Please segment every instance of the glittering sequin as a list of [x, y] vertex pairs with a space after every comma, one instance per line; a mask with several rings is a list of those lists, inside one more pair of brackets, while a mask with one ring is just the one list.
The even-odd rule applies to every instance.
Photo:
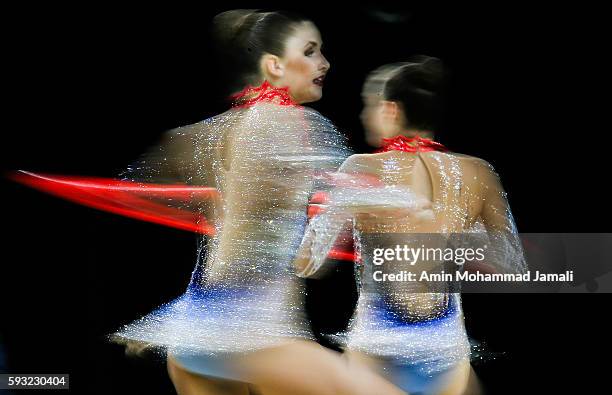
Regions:
[[123, 174], [123, 179], [156, 182], [177, 182], [214, 187], [220, 192], [219, 200], [191, 201], [215, 227], [215, 237], [202, 239], [199, 256], [205, 257], [198, 262], [186, 293], [141, 319], [122, 328], [112, 337], [119, 342], [137, 341], [167, 349], [208, 354], [219, 352], [244, 352], [278, 344], [293, 338], [312, 338], [302, 307], [302, 280], [295, 276], [292, 264], [306, 225], [306, 207], [314, 186], [315, 173], [335, 171], [349, 153], [344, 138], [329, 121], [314, 110], [305, 107], [278, 105], [276, 95], [270, 101], [260, 100], [248, 106], [238, 106], [213, 118], [168, 132], [163, 142]]
[[[426, 375], [432, 375], [452, 367], [470, 356], [470, 347], [464, 324], [460, 294], [429, 291], [421, 284], [377, 282], [373, 278], [374, 265], [372, 259], [372, 246], [392, 247], [403, 241], [409, 244], [415, 236], [438, 235], [432, 238], [435, 242], [449, 242], [443, 235], [467, 233], [481, 235], [489, 247], [487, 264], [499, 272], [524, 272], [526, 268], [522, 248], [504, 191], [497, 175], [491, 165], [480, 159], [448, 152], [406, 152], [397, 151], [366, 155], [355, 155], [346, 160], [341, 169], [356, 178], [365, 177], [377, 179], [390, 189], [412, 188], [414, 195], [404, 195], [405, 199], [416, 199], [429, 193], [433, 215], [425, 217], [398, 216], [394, 211], [386, 215], [379, 213], [375, 217], [355, 215], [354, 220], [355, 249], [361, 260], [355, 265], [360, 293], [358, 304], [349, 332], [338, 336], [345, 341], [347, 349], [361, 352], [402, 365], [411, 366]], [[395, 262], [394, 269], [408, 269], [403, 262]], [[385, 190], [376, 185], [370, 192]], [[403, 206], [408, 207], [410, 202], [405, 201]], [[379, 193], [378, 200], [385, 200]], [[401, 203], [396, 201], [395, 206], [400, 207]]]

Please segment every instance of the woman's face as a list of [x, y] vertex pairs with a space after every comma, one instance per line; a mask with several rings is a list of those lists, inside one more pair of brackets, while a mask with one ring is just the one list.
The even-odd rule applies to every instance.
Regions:
[[319, 31], [313, 23], [309, 22], [303, 22], [295, 27], [293, 34], [287, 39], [284, 56], [280, 59], [284, 67], [284, 72], [282, 77], [275, 82], [279, 86], [288, 86], [290, 94], [297, 103], [306, 103], [319, 100], [322, 96], [323, 80], [330, 67], [330, 64], [321, 52], [322, 42]]
[[364, 106], [360, 116], [362, 123], [366, 133], [366, 141], [371, 146], [378, 147], [382, 145], [382, 139], [393, 137], [398, 134], [400, 127], [398, 120], [398, 115], [393, 108], [394, 104], [386, 100], [382, 100], [380, 94], [373, 92], [368, 92], [364, 91], [362, 94]]

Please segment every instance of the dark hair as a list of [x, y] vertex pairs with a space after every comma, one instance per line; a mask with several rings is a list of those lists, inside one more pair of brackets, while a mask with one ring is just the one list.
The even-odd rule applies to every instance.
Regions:
[[426, 130], [437, 131], [443, 119], [446, 99], [446, 86], [447, 74], [440, 59], [423, 55], [411, 57], [408, 62], [386, 65], [374, 71], [368, 79], [370, 89], [377, 85], [377, 90], [385, 100], [393, 101], [400, 104], [406, 116], [408, 123], [407, 127]]
[[260, 77], [259, 63], [263, 55], [267, 53], [279, 56], [284, 56], [286, 42], [297, 24], [309, 21], [307, 18], [285, 11], [266, 12], [258, 10], [239, 9], [224, 12], [216, 15], [213, 21], [213, 35], [220, 62], [220, 66], [226, 74], [232, 92], [237, 91], [243, 88], [248, 84], [255, 84]]

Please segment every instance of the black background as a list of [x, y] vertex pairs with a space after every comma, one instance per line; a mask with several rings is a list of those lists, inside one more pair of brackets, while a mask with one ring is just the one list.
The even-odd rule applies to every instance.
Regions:
[[[484, 158], [495, 166], [507, 191], [520, 232], [609, 232], [605, 173], [609, 168], [603, 127], [594, 123], [604, 105], [590, 89], [601, 91], [604, 50], [596, 11], [587, 6], [479, 5], [444, 6], [440, 4], [392, 6], [361, 6], [333, 9], [312, 2], [297, 5], [265, 3], [256, 6], [296, 10], [312, 18], [321, 30], [331, 68], [321, 101], [311, 105], [343, 129], [356, 152], [367, 152], [358, 116], [361, 109], [360, 89], [366, 74], [374, 68], [419, 53], [440, 57], [452, 72], [450, 111], [439, 139], [452, 150]], [[204, 119], [223, 110], [218, 76], [224, 71], [215, 65], [207, 32], [211, 18], [220, 11], [254, 5], [226, 2], [197, 8], [152, 6], [133, 7], [88, 3], [88, 7], [30, 5], [4, 13], [5, 93], [2, 169], [85, 175], [114, 176], [158, 139], [165, 130]], [[195, 261], [195, 235], [138, 222], [75, 205], [3, 180], [3, 233], [0, 332], [9, 373], [70, 373], [74, 392], [150, 394], [173, 393], [162, 363], [126, 357], [122, 347], [110, 344], [104, 336], [183, 292]], [[469, 335], [506, 355], [474, 366], [490, 393], [585, 393], [602, 391], [602, 366], [609, 354], [606, 324], [610, 299], [606, 294], [554, 295], [464, 295], [464, 308]], [[348, 265], [339, 265], [337, 274], [325, 282], [310, 285], [314, 324], [330, 330], [342, 327], [354, 297]], [[393, 17], [396, 22], [385, 22], [380, 13]]]

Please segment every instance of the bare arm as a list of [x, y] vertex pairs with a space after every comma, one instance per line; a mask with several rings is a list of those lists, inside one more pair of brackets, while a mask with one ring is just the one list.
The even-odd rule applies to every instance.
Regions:
[[478, 195], [476, 200], [478, 204], [478, 214], [487, 232], [490, 246], [488, 254], [488, 263], [493, 265], [497, 271], [506, 272], [525, 272], [526, 266], [522, 246], [507, 198], [498, 175], [490, 164], [482, 160], [477, 160], [476, 176]]
[[408, 187], [391, 186], [383, 184], [378, 177], [373, 175], [366, 159], [363, 155], [353, 155], [344, 162], [336, 174], [341, 182], [331, 189], [329, 203], [325, 211], [311, 220], [307, 228], [295, 261], [295, 267], [299, 276], [306, 277], [314, 275], [324, 265], [327, 255], [333, 246], [340, 233], [348, 226], [352, 227], [353, 223], [368, 220], [377, 222], [384, 221], [392, 221], [408, 217], [416, 221], [429, 216], [431, 213], [429, 201], [416, 195]]
[[[301, 277], [313, 277], [320, 273], [319, 271], [324, 264], [327, 256], [333, 246], [341, 231], [348, 225], [352, 226], [352, 216], [344, 211], [340, 210], [332, 206], [326, 206], [324, 211], [312, 218], [309, 222], [294, 262], [296, 274]], [[357, 155], [352, 155], [343, 162], [337, 173], [346, 173], [354, 171], [356, 159]]]

